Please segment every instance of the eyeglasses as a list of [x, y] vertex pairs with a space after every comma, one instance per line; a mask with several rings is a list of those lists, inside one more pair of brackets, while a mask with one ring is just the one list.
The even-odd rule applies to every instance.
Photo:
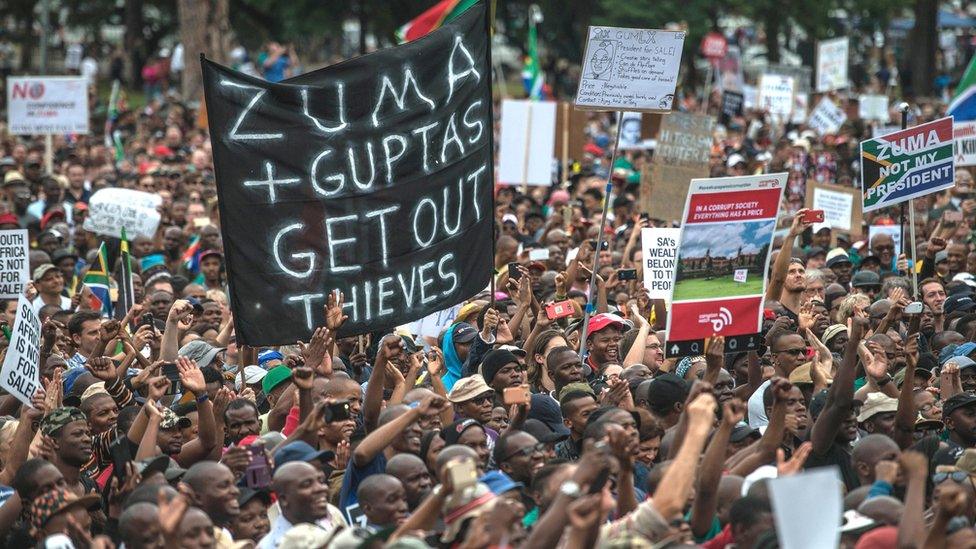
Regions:
[[954, 471], [952, 472], [943, 472], [935, 473], [932, 477], [933, 484], [940, 484], [950, 479], [958, 483], [962, 483], [971, 477], [966, 471]]
[[485, 393], [474, 397], [468, 401], [479, 405], [484, 403], [487, 401], [492, 401], [494, 396], [493, 393]]
[[507, 461], [516, 457], [519, 456], [527, 457], [537, 452], [543, 452], [546, 448], [546, 444], [541, 442], [520, 449], [510, 454], [506, 457], [501, 460], [503, 461]]
[[805, 356], [807, 353], [807, 347], [799, 347], [801, 348], [796, 348], [777, 351], [774, 351], [778, 354], [791, 354], [795, 356]]

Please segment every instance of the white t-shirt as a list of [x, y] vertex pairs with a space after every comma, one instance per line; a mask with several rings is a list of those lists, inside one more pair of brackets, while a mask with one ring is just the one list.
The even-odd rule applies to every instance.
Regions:
[[[39, 315], [40, 309], [46, 305], [41, 296], [39, 294], [31, 303], [33, 309], [35, 314]], [[60, 298], [61, 302], [59, 307], [63, 310], [69, 310], [72, 304], [70, 299], [62, 295]]]
[[772, 380], [765, 380], [749, 398], [748, 403], [748, 422], [750, 427], [757, 428], [767, 425], [768, 421], [763, 400], [763, 395], [766, 389], [770, 384]]

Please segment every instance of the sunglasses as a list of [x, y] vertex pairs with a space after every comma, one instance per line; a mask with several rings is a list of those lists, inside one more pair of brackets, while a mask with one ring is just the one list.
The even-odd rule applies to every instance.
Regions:
[[935, 473], [932, 477], [933, 484], [940, 484], [950, 479], [960, 484], [969, 479], [969, 473], [962, 471], [955, 471], [953, 472], [943, 472]]
[[546, 443], [539, 442], [533, 445], [525, 447], [510, 454], [501, 461], [507, 461], [518, 456], [526, 457], [531, 455], [537, 452], [543, 452], [546, 447]]
[[492, 401], [494, 396], [492, 393], [484, 393], [486, 394], [479, 395], [473, 398], [468, 401], [479, 405], [484, 403], [487, 401]]

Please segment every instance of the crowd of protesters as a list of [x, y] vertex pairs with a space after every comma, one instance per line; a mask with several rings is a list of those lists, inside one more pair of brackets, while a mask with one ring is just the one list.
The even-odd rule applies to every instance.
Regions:
[[[827, 138], [751, 110], [714, 131], [711, 175], [789, 172], [790, 177], [768, 276], [761, 346], [755, 352], [731, 353], [720, 336], [709, 340], [703, 356], [665, 358], [667, 306], [643, 291], [640, 228], [672, 224], [673, 220], [646, 219], [637, 208], [640, 173], [653, 156], [640, 148], [612, 155], [613, 117], [593, 113], [573, 169], [550, 187], [496, 189], [495, 287], [469, 299], [435, 339], [401, 329], [346, 338], [336, 336], [345, 319], [342, 294], [332, 294], [311, 340], [268, 349], [237, 345], [227, 291], [234, 274], [225, 268], [209, 139], [196, 114], [171, 97], [119, 115], [120, 152], [98, 136], [56, 137], [51, 171], [45, 169], [43, 140], [3, 135], [0, 144], [0, 229], [28, 229], [31, 242], [28, 296], [42, 322], [40, 373], [43, 385], [28, 408], [11, 395], [0, 395], [0, 534], [6, 547], [465, 547], [779, 547], [769, 486], [772, 479], [820, 467], [836, 467], [844, 508], [840, 532], [843, 547], [976, 547], [976, 248], [976, 193], [971, 172], [957, 167], [954, 188], [917, 200], [917, 257], [902, 254], [888, 233], [866, 238], [868, 225], [898, 224], [898, 210], [866, 213], [863, 225], [844, 232], [803, 222], [803, 204], [809, 181], [852, 185], [857, 179], [857, 144], [872, 128], [855, 119]], [[84, 229], [91, 193], [110, 186], [158, 193], [162, 220], [155, 237], [132, 239], [134, 305], [124, 319], [108, 319], [93, 304], [78, 263], [93, 265], [102, 237]], [[944, 104], [913, 104], [913, 123], [936, 119]], [[0, 321], [12, 328], [18, 300], [0, 301]], [[569, 301], [572, 313], [555, 319], [550, 304]], [[609, 227], [599, 235], [603, 207], [609, 208]], [[583, 330], [584, 309], [591, 300], [596, 309]], [[113, 285], [123, 276], [113, 253]], [[610, 200], [602, 192], [608, 177], [615, 186]], [[618, 273], [632, 268], [638, 280], [622, 280]], [[594, 255], [599, 258], [594, 287], [590, 285]]]

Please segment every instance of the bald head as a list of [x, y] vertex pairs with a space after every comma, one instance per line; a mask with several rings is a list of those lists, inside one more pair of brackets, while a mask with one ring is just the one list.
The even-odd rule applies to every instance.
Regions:
[[424, 498], [429, 494], [432, 488], [431, 477], [423, 460], [413, 454], [401, 453], [391, 458], [386, 467], [386, 473], [397, 478], [403, 485], [409, 509], [416, 509]]
[[158, 507], [152, 503], [142, 502], [130, 506], [122, 514], [119, 519], [119, 536], [127, 548], [140, 549], [144, 547], [155, 547], [162, 541], [158, 525], [159, 520]]
[[195, 491], [203, 489], [208, 482], [215, 476], [223, 472], [227, 467], [219, 462], [211, 461], [201, 461], [191, 466], [183, 476], [182, 481]]
[[386, 468], [386, 473], [402, 480], [403, 475], [417, 467], [425, 468], [424, 462], [418, 457], [412, 454], [406, 454], [402, 453], [394, 456], [388, 461]]
[[408, 508], [404, 487], [398, 479], [388, 474], [374, 474], [369, 476], [360, 483], [357, 492], [358, 501], [369, 523], [382, 527], [402, 523], [407, 518]]
[[857, 509], [860, 513], [886, 525], [895, 526], [899, 524], [904, 508], [903, 502], [891, 496], [876, 496], [861, 503]]

